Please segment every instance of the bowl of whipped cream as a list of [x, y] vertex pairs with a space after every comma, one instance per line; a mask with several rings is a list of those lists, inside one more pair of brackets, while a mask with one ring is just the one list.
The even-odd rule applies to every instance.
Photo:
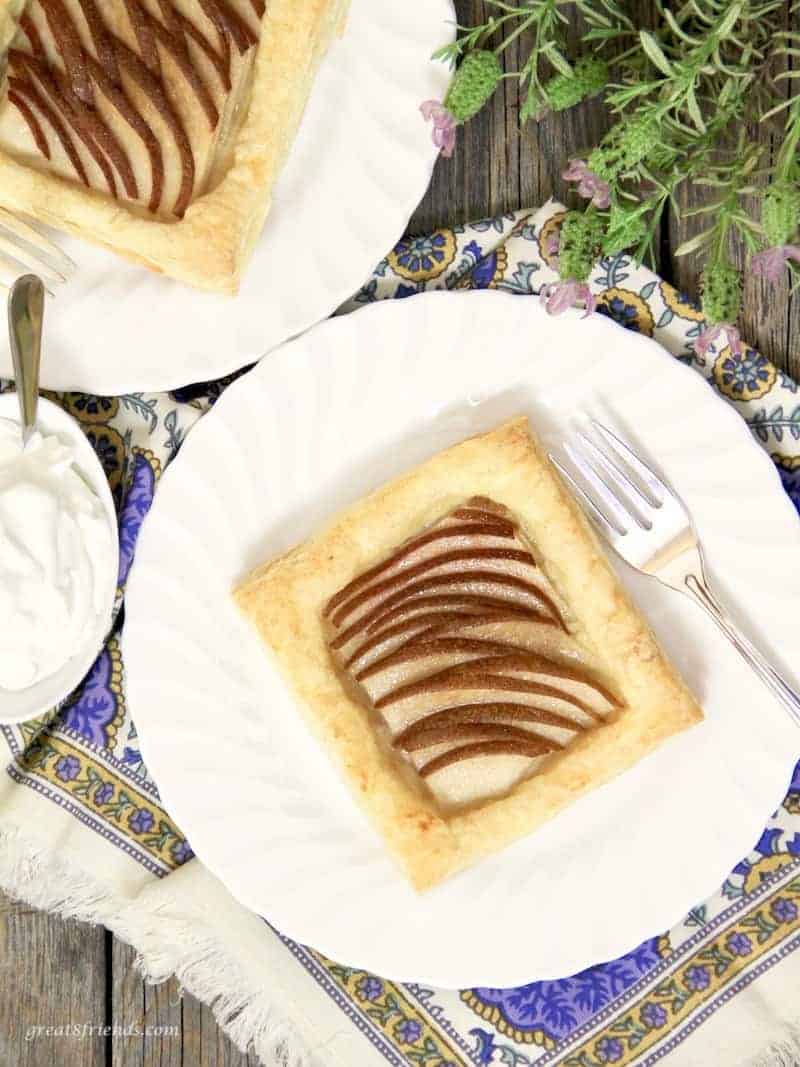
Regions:
[[112, 623], [119, 568], [116, 512], [108, 483], [100, 463], [78, 423], [58, 406], [40, 397], [36, 432], [23, 448], [16, 394], [0, 394], [0, 724], [19, 722], [39, 716], [65, 700], [86, 676], [101, 650]]

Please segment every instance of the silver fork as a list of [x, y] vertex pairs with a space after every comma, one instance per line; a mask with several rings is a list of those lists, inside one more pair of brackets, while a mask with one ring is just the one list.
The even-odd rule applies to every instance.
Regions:
[[29, 223], [0, 207], [0, 287], [10, 288], [16, 278], [32, 271], [42, 278], [51, 296], [53, 287], [64, 283], [75, 270], [75, 263], [45, 235]]
[[637, 570], [654, 577], [669, 587], [687, 595], [702, 607], [800, 727], [800, 696], [739, 629], [709, 588], [703, 551], [687, 508], [678, 495], [613, 432], [592, 419], [595, 440], [581, 432], [562, 445], [583, 486], [551, 452], [550, 459], [608, 543], [622, 559]]

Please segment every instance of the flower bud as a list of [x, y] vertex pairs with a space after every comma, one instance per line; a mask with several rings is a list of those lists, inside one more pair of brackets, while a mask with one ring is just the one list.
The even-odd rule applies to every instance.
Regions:
[[594, 264], [599, 256], [604, 228], [603, 219], [593, 211], [585, 212], [571, 211], [566, 214], [561, 227], [559, 249], [559, 273], [562, 279], [576, 280], [582, 282], [587, 280]]
[[741, 280], [739, 271], [731, 265], [718, 263], [706, 267], [702, 273], [701, 284], [703, 313], [709, 323], [734, 323], [738, 316], [740, 308]]
[[494, 52], [486, 50], [477, 50], [467, 54], [455, 74], [444, 101], [444, 105], [457, 121], [462, 123], [473, 117], [483, 106], [491, 96], [500, 80], [503, 73], [499, 58]]
[[560, 73], [551, 78], [545, 88], [545, 94], [550, 108], [555, 111], [565, 110], [575, 105], [587, 97], [599, 92], [608, 81], [608, 68], [606, 63], [597, 56], [584, 56], [576, 62], [572, 73], [568, 75]]
[[621, 138], [621, 149], [626, 169], [632, 167], [647, 157], [659, 143], [660, 125], [656, 120], [640, 117], [635, 119], [626, 126]]
[[800, 188], [789, 182], [775, 182], [766, 189], [762, 197], [761, 220], [768, 247], [782, 246], [789, 243], [794, 235], [800, 222]]
[[619, 155], [614, 148], [599, 146], [588, 155], [587, 164], [590, 170], [600, 178], [608, 182], [615, 179], [621, 168]]

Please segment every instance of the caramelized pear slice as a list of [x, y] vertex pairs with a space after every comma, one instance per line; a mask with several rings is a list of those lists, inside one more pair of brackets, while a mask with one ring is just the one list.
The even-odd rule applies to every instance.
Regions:
[[126, 10], [137, 41], [141, 58], [144, 64], [156, 79], [161, 79], [161, 66], [153, 26], [153, 21], [149, 14], [137, 0], [124, 0]]
[[408, 752], [414, 752], [444, 743], [492, 739], [541, 742], [551, 749], [558, 747], [551, 740], [538, 737], [530, 731], [523, 728], [502, 722], [487, 722], [477, 721], [452, 722], [442, 721], [436, 724], [427, 723], [415, 733], [408, 731], [402, 744], [399, 738], [395, 740], [394, 745]]
[[[368, 601], [403, 587], [412, 579], [418, 578], [431, 571], [453, 564], [461, 563], [468, 564], [479, 561], [512, 561], [534, 567], [535, 563], [532, 556], [525, 550], [506, 548], [468, 548], [444, 552], [426, 559], [384, 579], [379, 579], [357, 592], [335, 611], [332, 619], [333, 625], [339, 625], [358, 608]], [[475, 573], [465, 566], [461, 575], [465, 579]]]
[[84, 166], [66, 127], [57, 114], [46, 101], [33, 83], [26, 80], [12, 75], [9, 79], [9, 88], [28, 101], [46, 121], [53, 130], [81, 182], [88, 187], [89, 183]]
[[537, 739], [523, 740], [509, 739], [486, 740], [468, 743], [446, 751], [419, 767], [419, 773], [424, 779], [453, 764], [464, 760], [493, 755], [516, 755], [535, 758], [548, 754], [557, 747], [552, 743]]
[[94, 103], [94, 96], [87, 68], [85, 55], [78, 32], [62, 0], [39, 0], [49, 28], [55, 42], [68, 78], [71, 91], [84, 104], [91, 107]]
[[247, 25], [235, 11], [223, 0], [199, 0], [202, 9], [221, 34], [225, 34], [232, 40], [241, 54], [244, 54], [257, 40]]
[[[154, 28], [155, 35], [160, 45], [170, 53], [186, 81], [194, 93], [206, 116], [211, 130], [215, 128], [219, 120], [218, 110], [204, 82], [191, 62], [183, 40], [178, 40], [158, 22], [153, 20], [152, 24]], [[162, 98], [166, 99], [161, 88], [161, 83], [152, 76], [148, 70], [153, 85], [157, 87]]]
[[437, 541], [474, 536], [506, 538], [513, 537], [513, 526], [509, 523], [474, 523], [454, 524], [437, 528], [407, 542], [389, 559], [369, 569], [350, 582], [328, 602], [324, 614], [329, 617], [333, 610], [348, 600], [353, 594], [367, 585], [375, 578], [392, 569], [404, 559], [426, 546]]
[[[223, 48], [223, 55], [218, 54], [205, 37], [199, 32], [191, 21], [181, 15], [178, 23], [177, 31], [171, 30], [172, 38], [177, 41], [181, 30], [200, 48], [214, 67], [219, 77], [224, 90], [230, 93], [232, 86], [230, 72], [231, 63], [229, 42], [227, 36], [221, 34], [221, 44]], [[188, 50], [186, 54], [188, 61]]]
[[395, 737], [392, 744], [396, 747], [410, 751], [429, 745], [432, 731], [460, 729], [463, 725], [485, 724], [499, 720], [508, 720], [548, 726], [574, 731], [580, 727], [575, 720], [532, 704], [509, 702], [489, 702], [460, 705], [443, 709], [419, 719]]
[[161, 203], [164, 184], [164, 162], [160, 143], [149, 125], [134, 107], [124, 92], [105, 72], [98, 62], [90, 57], [89, 64], [92, 77], [100, 90], [141, 139], [146, 149], [150, 161], [151, 175], [151, 193], [148, 207], [151, 212], [157, 211]]
[[172, 133], [181, 161], [181, 183], [173, 210], [178, 217], [182, 217], [191, 199], [195, 174], [194, 158], [187, 135], [162, 89], [160, 82], [155, 79], [148, 69], [124, 43], [118, 41], [116, 51], [121, 70], [136, 83], [149, 99]]
[[24, 69], [30, 78], [34, 79], [57, 112], [62, 116], [66, 125], [72, 128], [92, 157], [100, 170], [111, 195], [116, 197], [117, 189], [113, 170], [103, 150], [93, 134], [91, 121], [87, 118], [88, 110], [82, 106], [81, 102], [70, 89], [65, 77], [57, 73], [51, 74], [50, 69], [42, 62], [30, 54], [12, 48], [9, 52], [9, 60], [14, 70]]
[[99, 65], [114, 85], [120, 85], [120, 74], [111, 37], [106, 28], [94, 0], [79, 0], [80, 6], [87, 24]]
[[16, 92], [13, 88], [9, 86], [8, 99], [17, 109], [23, 117], [40, 152], [48, 161], [51, 157], [50, 147], [44, 132], [36, 116], [23, 97]]
[[593, 708], [574, 694], [558, 687], [527, 678], [508, 676], [493, 671], [480, 662], [472, 661], [441, 670], [430, 676], [403, 685], [392, 690], [375, 700], [375, 707], [379, 710], [409, 698], [439, 691], [465, 690], [487, 692], [501, 692], [536, 695], [559, 700], [591, 715], [597, 714]]

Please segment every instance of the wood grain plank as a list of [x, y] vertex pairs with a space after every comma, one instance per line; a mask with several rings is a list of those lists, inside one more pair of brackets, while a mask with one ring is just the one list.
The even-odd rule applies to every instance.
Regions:
[[9, 901], [0, 894], [0, 1064], [19, 1067], [106, 1067], [106, 1038], [95, 1030], [86, 1032], [85, 1027], [102, 1028], [105, 1024], [105, 1001], [106, 965], [103, 930], [56, 917]]
[[[458, 131], [458, 148], [452, 158], [438, 160], [428, 192], [412, 217], [408, 227], [409, 233], [426, 233], [438, 226], [445, 226], [488, 215], [492, 208], [490, 162], [496, 155], [495, 145], [499, 138], [494, 131], [494, 109], [485, 109], [477, 118]], [[464, 24], [472, 24], [485, 18], [483, 0], [456, 0], [457, 21]], [[443, 26], [442, 40], [447, 37]]]
[[[437, 161], [430, 187], [408, 224], [407, 233], [419, 234], [440, 226], [456, 225], [474, 219], [541, 205], [551, 196], [570, 204], [578, 202], [560, 175], [571, 157], [584, 156], [602, 137], [613, 121], [598, 97], [564, 113], [549, 114], [540, 121], [530, 121], [519, 127], [520, 91], [517, 79], [505, 79], [486, 108], [459, 130], [455, 156]], [[472, 26], [486, 17], [483, 0], [455, 0], [458, 22]], [[529, 39], [523, 36], [503, 53], [504, 71], [518, 70], [529, 48]], [[647, 0], [637, 0], [645, 23], [652, 15], [652, 4]], [[574, 46], [580, 31], [580, 21], [574, 21], [569, 32]]]
[[184, 1001], [184, 1067], [259, 1067], [259, 1059], [253, 1054], [244, 1054], [234, 1047], [217, 1024], [211, 1010], [195, 998], [186, 994]]
[[[506, 79], [485, 109], [458, 131], [458, 143], [454, 157], [437, 161], [430, 188], [409, 223], [408, 233], [424, 233], [437, 226], [447, 226], [540, 204], [553, 194], [563, 198], [567, 191], [560, 175], [568, 159], [593, 143], [607, 129], [608, 121], [601, 104], [597, 100], [563, 115], [550, 115], [539, 123], [529, 121], [522, 130], [519, 126], [520, 91], [517, 79]], [[456, 0], [458, 22], [471, 26], [486, 17], [483, 0]], [[530, 42], [524, 35], [502, 54], [505, 72], [517, 70]]]
[[135, 951], [115, 938], [112, 953], [113, 966], [112, 1021], [122, 1032], [135, 1030], [135, 1036], [116, 1038], [113, 1049], [113, 1067], [258, 1067], [257, 1058], [238, 1052], [218, 1026], [210, 1009], [189, 995], [181, 996], [179, 985], [174, 979], [157, 986], [145, 985], [134, 965]]
[[[122, 1034], [130, 1033], [131, 1037], [121, 1036], [113, 1043], [113, 1062], [116, 1067], [182, 1067], [183, 1030], [182, 1008], [177, 983], [173, 980], [158, 986], [146, 986], [134, 966], [135, 950], [114, 938], [111, 955], [112, 965], [111, 1016], [114, 1024]], [[151, 1034], [154, 1028], [168, 1028], [167, 1034]]]

